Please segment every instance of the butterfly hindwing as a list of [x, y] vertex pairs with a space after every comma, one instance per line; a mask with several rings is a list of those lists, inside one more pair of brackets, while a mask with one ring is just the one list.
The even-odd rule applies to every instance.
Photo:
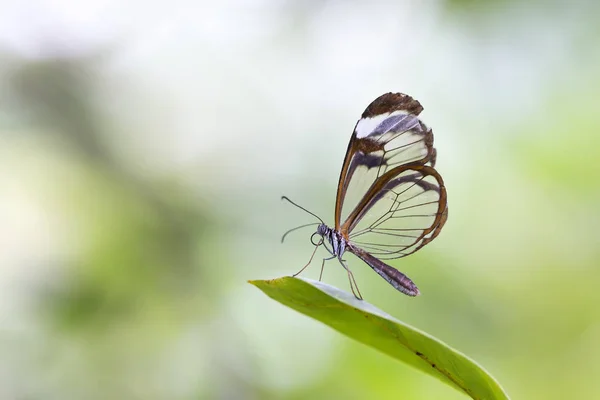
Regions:
[[367, 195], [371, 199], [362, 205], [359, 213], [348, 223], [348, 231], [349, 243], [362, 248], [380, 259], [390, 259], [403, 257], [415, 252], [437, 236], [443, 225], [447, 214], [445, 188], [438, 173], [431, 166], [408, 165], [393, 171], [388, 178], [378, 182], [377, 188]]

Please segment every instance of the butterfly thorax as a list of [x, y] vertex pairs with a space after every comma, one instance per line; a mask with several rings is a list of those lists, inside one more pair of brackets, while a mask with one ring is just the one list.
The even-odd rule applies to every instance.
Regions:
[[341, 257], [345, 251], [347, 245], [347, 241], [342, 234], [335, 230], [322, 223], [317, 227], [317, 233], [322, 236], [324, 240], [326, 240], [330, 243], [332, 248], [330, 251], [333, 256]]

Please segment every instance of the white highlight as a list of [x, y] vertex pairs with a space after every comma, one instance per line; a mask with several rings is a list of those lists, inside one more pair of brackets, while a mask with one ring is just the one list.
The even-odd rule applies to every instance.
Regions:
[[375, 129], [386, 119], [392, 116], [404, 114], [405, 115], [409, 115], [409, 113], [403, 110], [398, 110], [391, 113], [380, 114], [373, 117], [367, 118], [363, 118], [359, 120], [355, 128], [356, 136], [358, 138], [364, 138], [370, 136]]

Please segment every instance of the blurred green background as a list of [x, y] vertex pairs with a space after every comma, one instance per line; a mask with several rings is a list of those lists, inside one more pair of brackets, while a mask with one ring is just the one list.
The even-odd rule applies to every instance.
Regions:
[[[310, 229], [294, 233], [283, 246], [278, 242], [283, 231], [312, 219], [279, 200], [283, 193], [332, 222], [336, 181], [352, 128], [366, 106], [381, 93], [401, 90], [424, 104], [423, 120], [435, 130], [438, 164], [449, 193], [449, 220], [439, 238], [412, 257], [392, 262], [416, 282], [424, 295], [414, 300], [401, 295], [357, 259], [349, 258], [365, 299], [393, 315], [436, 336], [480, 362], [515, 399], [600, 398], [600, 211], [600, 112], [599, 2], [444, 1], [372, 2], [258, 0], [213, 2], [18, 1], [3, 1], [0, 20], [0, 399], [462, 399], [466, 396], [272, 301], [245, 281], [294, 274], [311, 256]], [[346, 272], [333, 262], [326, 267], [324, 281], [348, 290]], [[318, 278], [318, 262], [303, 275]]]

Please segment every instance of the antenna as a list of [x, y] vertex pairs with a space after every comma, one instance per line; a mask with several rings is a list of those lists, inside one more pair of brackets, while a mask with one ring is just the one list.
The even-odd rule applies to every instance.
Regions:
[[320, 217], [303, 207], [299, 205], [291, 200], [286, 196], [282, 196], [281, 199], [287, 201], [293, 205], [301, 209], [315, 217], [322, 223], [324, 224], [324, 222]]
[[289, 230], [284, 233], [281, 239], [281, 243], [283, 243], [286, 236], [290, 233], [296, 230], [306, 227], [321, 224], [318, 222], [314, 222], [316, 223], [303, 224], [305, 225], [298, 226]]

